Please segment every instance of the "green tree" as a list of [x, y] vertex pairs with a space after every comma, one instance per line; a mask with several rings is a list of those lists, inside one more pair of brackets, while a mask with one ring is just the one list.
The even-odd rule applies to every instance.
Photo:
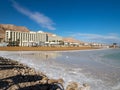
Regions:
[[12, 41], [12, 46], [16, 46], [16, 41]]
[[8, 46], [12, 46], [12, 38], [9, 38], [8, 45]]
[[20, 39], [17, 39], [16, 44], [16, 46], [19, 46], [20, 42]]
[[52, 40], [52, 42], [55, 42], [55, 40]]
[[59, 39], [59, 44], [62, 45], [64, 45], [64, 41], [60, 40]]

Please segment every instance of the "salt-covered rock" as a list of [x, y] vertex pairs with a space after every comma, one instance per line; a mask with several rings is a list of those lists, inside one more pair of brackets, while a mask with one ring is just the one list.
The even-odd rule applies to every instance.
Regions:
[[43, 77], [43, 79], [39, 82], [42, 84], [47, 84], [48, 82], [48, 77]]
[[79, 90], [90, 90], [90, 85], [89, 85], [86, 83], [84, 83], [82, 87], [79, 88]]
[[51, 84], [58, 83], [62, 85], [63, 85], [64, 81], [61, 77], [60, 79], [50, 79], [48, 80], [48, 84]]
[[6, 90], [18, 90], [20, 88], [16, 85], [12, 85], [9, 89]]
[[83, 85], [85, 88], [85, 90], [90, 90], [90, 85], [89, 85], [86, 83], [83, 84]]
[[79, 84], [80, 83], [74, 82], [70, 82], [67, 87], [66, 90], [78, 90]]

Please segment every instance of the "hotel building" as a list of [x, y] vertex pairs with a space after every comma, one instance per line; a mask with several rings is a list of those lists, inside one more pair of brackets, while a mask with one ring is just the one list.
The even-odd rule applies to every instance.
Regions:
[[39, 45], [42, 43], [46, 42], [47, 40], [47, 34], [41, 31], [35, 32], [33, 32], [29, 31], [31, 32], [27, 32], [15, 31], [7, 30], [5, 36], [5, 41], [8, 42], [9, 42], [9, 39], [11, 39], [11, 41], [17, 41], [19, 38], [20, 42], [19, 46], [32, 46], [36, 44]]
[[54, 34], [50, 35], [51, 34], [47, 34], [48, 36], [48, 41], [51, 42], [57, 42], [62, 40], [62, 37], [60, 36], [58, 36]]

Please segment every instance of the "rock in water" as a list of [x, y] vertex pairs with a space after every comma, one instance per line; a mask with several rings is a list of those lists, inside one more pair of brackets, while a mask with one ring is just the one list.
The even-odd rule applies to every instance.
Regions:
[[67, 87], [66, 90], [78, 90], [79, 84], [76, 82], [70, 82]]
[[90, 86], [89, 85], [85, 83], [86, 84], [80, 85], [79, 83], [75, 82], [70, 82], [67, 87], [66, 90], [90, 90]]

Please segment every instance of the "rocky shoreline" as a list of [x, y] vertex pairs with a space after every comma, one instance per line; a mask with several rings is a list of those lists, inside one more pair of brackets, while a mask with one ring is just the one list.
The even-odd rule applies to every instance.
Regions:
[[60, 78], [61, 79], [49, 79], [46, 75], [41, 72], [38, 72], [34, 70], [34, 69], [27, 66], [16, 61], [9, 59], [5, 59], [7, 58], [0, 57], [0, 90], [84, 90], [90, 90], [90, 86], [87, 84], [82, 84], [82, 85], [76, 82], [70, 82], [68, 86], [67, 85], [66, 89], [64, 87], [64, 80]]

